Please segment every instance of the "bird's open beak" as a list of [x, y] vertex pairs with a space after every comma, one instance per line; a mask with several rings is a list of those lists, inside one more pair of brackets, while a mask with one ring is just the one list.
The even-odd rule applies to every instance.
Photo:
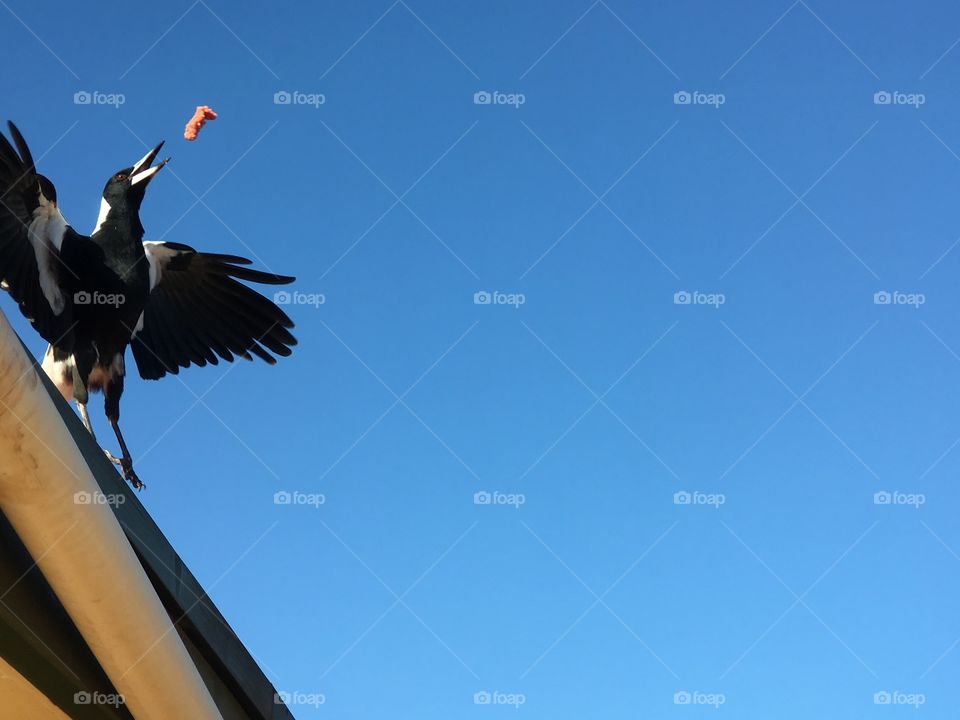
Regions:
[[150, 151], [140, 160], [135, 164], [131, 173], [130, 178], [131, 185], [135, 185], [142, 182], [148, 181], [161, 169], [169, 162], [170, 158], [165, 159], [157, 165], [151, 166], [165, 142], [161, 141], [157, 146]]

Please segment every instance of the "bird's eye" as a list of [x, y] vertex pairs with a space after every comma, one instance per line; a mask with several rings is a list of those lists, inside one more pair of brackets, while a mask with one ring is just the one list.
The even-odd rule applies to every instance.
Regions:
[[115, 179], [120, 181], [125, 180], [128, 176], [124, 173], [122, 172], [115, 174]]

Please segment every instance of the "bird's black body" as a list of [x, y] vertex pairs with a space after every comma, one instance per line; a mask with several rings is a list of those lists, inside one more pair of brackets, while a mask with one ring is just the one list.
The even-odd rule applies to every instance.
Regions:
[[142, 227], [138, 234], [128, 221], [105, 222], [91, 237], [76, 236], [64, 239], [60, 258], [76, 275], [71, 284], [75, 323], [72, 354], [52, 343], [54, 359], [62, 361], [73, 356], [72, 395], [77, 402], [87, 404], [87, 390], [103, 390], [106, 415], [111, 422], [119, 420], [119, 401], [123, 388], [123, 365], [116, 362], [117, 357], [123, 358], [137, 322], [145, 307], [150, 293], [149, 269], [142, 243]]
[[139, 211], [148, 183], [167, 161], [152, 166], [163, 142], [133, 166], [115, 173], [103, 188], [100, 220], [91, 236], [82, 235], [67, 224], [57, 207], [56, 189], [48, 179], [38, 174], [25, 141], [12, 122], [9, 128], [17, 150], [0, 133], [0, 281], [41, 336], [51, 344], [42, 365], [66, 397], [76, 399], [86, 426], [93, 432], [86, 411], [89, 391], [103, 390], [106, 416], [115, 431], [124, 456], [119, 462], [128, 480], [140, 486], [118, 424], [125, 372], [124, 352], [130, 344], [142, 378], [155, 379], [184, 367], [255, 355], [272, 364], [277, 362], [271, 353], [288, 356], [296, 341], [289, 331], [293, 323], [276, 305], [235, 279], [272, 284], [288, 283], [294, 279], [246, 268], [250, 261], [238, 256], [200, 253], [185, 244], [145, 241]]

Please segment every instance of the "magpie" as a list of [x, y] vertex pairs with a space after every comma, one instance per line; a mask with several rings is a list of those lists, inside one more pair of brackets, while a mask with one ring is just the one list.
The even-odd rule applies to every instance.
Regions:
[[278, 356], [289, 356], [296, 340], [290, 331], [294, 322], [275, 304], [241, 281], [274, 285], [289, 284], [296, 278], [251, 269], [249, 259], [233, 255], [198, 252], [190, 246], [174, 242], [143, 241], [145, 232], [138, 214], [149, 183], [170, 159], [154, 163], [164, 143], [158, 144], [136, 163], [113, 174], [104, 185], [98, 220], [91, 235], [78, 234], [60, 213], [54, 183], [38, 173], [29, 149], [17, 126], [7, 122], [12, 142], [0, 131], [0, 286], [7, 291], [36, 331], [49, 343], [41, 366], [67, 400], [75, 400], [85, 427], [94, 435], [87, 409], [89, 392], [103, 391], [106, 416], [115, 433], [123, 457], [118, 458], [103, 450], [135, 488], [142, 487], [119, 426], [120, 400], [124, 386], [126, 349], [129, 344], [141, 378], [155, 380], [192, 365], [202, 366], [256, 356], [272, 365]]

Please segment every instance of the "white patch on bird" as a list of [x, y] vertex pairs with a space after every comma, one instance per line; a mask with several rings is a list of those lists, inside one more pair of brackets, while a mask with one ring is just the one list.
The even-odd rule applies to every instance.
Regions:
[[52, 346], [48, 346], [42, 364], [42, 368], [50, 379], [58, 389], [63, 397], [69, 402], [73, 400], [73, 374], [75, 367], [74, 360], [72, 355], [64, 360], [55, 360]]
[[181, 251], [172, 249], [167, 247], [166, 243], [158, 241], [147, 241], [143, 243], [145, 252], [149, 265], [150, 290], [154, 289], [161, 280], [162, 276], [163, 270], [172, 258], [181, 253]]
[[33, 218], [28, 228], [28, 236], [35, 253], [41, 289], [50, 307], [56, 315], [60, 315], [65, 307], [65, 299], [57, 281], [59, 268], [55, 265], [60, 261], [57, 257], [67, 228], [66, 221], [56, 206], [40, 192], [38, 194], [39, 204], [33, 213]]
[[100, 390], [104, 387], [115, 377], [124, 375], [125, 371], [124, 355], [119, 353], [114, 355], [109, 365], [102, 365], [98, 362], [92, 370], [88, 378], [87, 383], [88, 389], [92, 391]]
[[105, 198], [102, 197], [100, 209], [97, 221], [92, 234], [94, 234], [99, 231], [101, 227], [106, 220], [111, 209], [110, 205]]
[[141, 313], [139, 317], [135, 327], [132, 334], [137, 335], [143, 329], [144, 323], [144, 313]]
[[[63, 360], [55, 359], [52, 345], [48, 347], [42, 362], [42, 369], [58, 389], [63, 397], [69, 402], [73, 400], [73, 380], [76, 369], [75, 361], [72, 355]], [[87, 386], [89, 391], [101, 391], [114, 377], [125, 375], [125, 364], [123, 352], [113, 356], [109, 364], [104, 365], [97, 361], [87, 379]]]
[[63, 238], [67, 228], [67, 222], [56, 205], [40, 192], [38, 195], [39, 203], [39, 207], [34, 212], [35, 219], [40, 215], [46, 216], [48, 219], [46, 227], [46, 233], [47, 239], [51, 242], [58, 252], [61, 250]]

